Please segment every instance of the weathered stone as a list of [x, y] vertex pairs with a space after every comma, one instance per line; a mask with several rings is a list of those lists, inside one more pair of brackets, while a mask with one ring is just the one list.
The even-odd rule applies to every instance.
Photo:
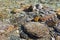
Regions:
[[20, 38], [27, 39], [29, 38], [28, 35], [23, 32], [19, 31], [22, 32], [20, 34]]
[[60, 40], [60, 36], [56, 36], [56, 40]]
[[38, 22], [30, 22], [26, 23], [26, 24], [21, 27], [23, 27], [23, 31], [29, 36], [33, 38], [37, 38], [44, 37], [49, 37], [49, 31], [46, 25], [42, 24]]
[[10, 38], [10, 40], [19, 40], [21, 39], [17, 36], [11, 35]]
[[57, 32], [60, 32], [60, 21], [58, 21], [55, 27], [54, 27]]
[[57, 18], [60, 19], [60, 8], [58, 9], [57, 10]]
[[49, 27], [54, 27], [56, 24], [56, 22], [52, 20], [47, 20], [46, 23]]

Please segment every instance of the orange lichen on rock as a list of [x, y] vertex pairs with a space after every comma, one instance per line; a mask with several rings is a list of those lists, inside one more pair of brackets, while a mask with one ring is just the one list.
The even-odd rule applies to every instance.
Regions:
[[39, 22], [37, 21], [41, 18], [37, 16], [34, 18], [35, 23], [36, 22]]
[[18, 27], [13, 25], [11, 25], [4, 31], [6, 31], [5, 34], [6, 34], [18, 29]]
[[60, 8], [56, 10], [57, 12], [57, 18], [60, 19]]
[[47, 20], [46, 16], [44, 19], [44, 17], [40, 17], [36, 16], [37, 17], [34, 17], [33, 21], [37, 22], [40, 21], [46, 21]]
[[58, 15], [60, 15], [60, 8], [59, 8], [56, 10]]
[[53, 18], [54, 15], [49, 15], [47, 16], [43, 16], [45, 17], [38, 16], [34, 17], [33, 21], [37, 22], [40, 21], [45, 21]]

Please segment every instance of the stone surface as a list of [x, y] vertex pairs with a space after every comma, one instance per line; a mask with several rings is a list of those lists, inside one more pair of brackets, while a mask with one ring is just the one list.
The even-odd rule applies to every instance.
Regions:
[[[12, 26], [16, 24], [17, 26], [20, 26], [21, 24], [25, 24], [25, 25], [23, 25], [24, 26], [24, 30], [23, 30], [23, 28], [19, 30], [22, 30], [22, 32], [20, 31], [21, 32], [21, 36], [25, 38], [28, 38], [28, 40], [29, 40], [29, 38], [41, 38], [39, 40], [50, 40], [50, 35], [53, 37], [56, 36], [56, 34], [60, 35], [60, 23], [57, 23], [57, 21], [56, 20], [60, 20], [60, 11], [58, 13], [56, 17], [56, 11], [54, 10], [57, 8], [59, 9], [60, 8], [60, 0], [0, 0], [0, 19], [1, 21], [0, 21], [0, 37], [1, 39], [0, 40], [9, 40], [9, 38], [12, 38], [10, 40], [20, 40], [20, 37], [18, 37], [19, 36], [19, 32], [17, 31], [16, 30], [15, 27]], [[27, 12], [26, 11], [23, 12], [23, 11], [20, 10], [26, 9], [28, 7], [28, 5], [30, 5], [31, 6], [30, 4], [32, 4], [33, 7], [35, 7], [35, 5], [36, 5], [36, 8], [38, 8], [34, 12], [30, 10], [30, 8], [29, 9], [30, 11]], [[43, 22], [41, 22], [38, 20], [39, 18], [35, 18], [36, 21], [31, 21], [34, 18], [35, 15], [37, 15], [37, 16], [41, 16], [41, 19]], [[54, 25], [54, 26], [51, 27], [51, 30], [50, 27], [48, 29], [46, 25], [40, 23], [44, 23], [48, 25], [51, 26], [51, 24]], [[39, 6], [35, 4], [38, 4], [41, 3], [42, 5]], [[7, 35], [4, 34], [6, 31], [8, 31]], [[55, 20], [57, 25], [55, 25], [55, 23], [54, 24]], [[15, 11], [15, 12], [11, 12], [12, 10]], [[57, 40], [59, 39], [60, 40], [58, 35], [58, 36]], [[42, 8], [42, 6], [45, 8]], [[47, 23], [44, 22], [47, 21]], [[32, 40], [35, 40], [35, 39], [32, 39]], [[13, 31], [14, 28], [15, 30]], [[22, 6], [24, 6], [23, 8]], [[52, 19], [53, 21], [51, 21]], [[23, 40], [22, 38], [21, 40]], [[55, 9], [52, 8], [55, 8]], [[9, 37], [6, 37], [9, 36]], [[27, 4], [29, 4], [27, 5]], [[17, 9], [15, 10], [15, 9]], [[15, 12], [17, 12], [15, 13]], [[14, 13], [12, 14], [12, 13]], [[29, 22], [27, 23], [27, 22]], [[5, 29], [7, 29], [5, 30]], [[24, 30], [26, 30], [24, 31]], [[1, 34], [1, 33], [3, 33]], [[26, 5], [27, 5], [27, 6]], [[14, 10], [13, 9], [14, 9]], [[58, 18], [58, 19], [57, 19]], [[39, 22], [39, 23], [38, 22]], [[26, 24], [25, 23], [26, 23]], [[55, 30], [54, 30], [55, 29]], [[51, 34], [50, 34], [51, 33]], [[8, 38], [8, 39], [7, 38]]]
[[34, 37], [34, 36], [38, 38], [41, 37], [49, 37], [49, 31], [46, 25], [42, 24], [38, 22], [29, 22], [24, 25], [23, 26], [23, 31], [27, 34], [29, 34], [29, 36]]
[[56, 26], [54, 27], [57, 32], [60, 32], [60, 21], [58, 21]]
[[47, 20], [46, 23], [49, 27], [54, 27], [56, 24], [56, 22], [52, 20]]
[[56, 10], [57, 12], [57, 18], [60, 19], [60, 8]]
[[60, 36], [56, 36], [56, 40], [60, 40]]

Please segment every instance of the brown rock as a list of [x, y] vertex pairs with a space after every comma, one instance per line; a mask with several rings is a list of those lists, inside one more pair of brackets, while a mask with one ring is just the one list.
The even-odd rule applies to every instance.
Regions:
[[36, 22], [41, 21], [39, 22], [43, 21], [44, 22], [51, 19], [52, 20], [56, 19], [54, 18], [55, 16], [55, 14], [50, 14], [52, 15], [46, 15], [42, 17], [40, 16], [35, 16], [32, 20]]
[[60, 40], [60, 36], [56, 36], [56, 40]]
[[60, 8], [58, 9], [57, 10], [57, 18], [59, 18], [60, 20]]
[[56, 24], [56, 22], [52, 20], [48, 20], [47, 22], [46, 20], [46, 24], [50, 27], [54, 27]]

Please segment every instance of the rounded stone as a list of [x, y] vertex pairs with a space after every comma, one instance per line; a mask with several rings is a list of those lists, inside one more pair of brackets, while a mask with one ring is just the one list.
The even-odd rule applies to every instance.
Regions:
[[49, 37], [49, 31], [46, 25], [42, 24], [38, 22], [28, 22], [27, 24], [26, 22], [24, 26], [23, 24], [23, 31], [27, 34], [29, 35], [27, 36], [34, 37], [38, 37], [36, 38], [42, 37], [46, 37], [48, 35]]
[[60, 22], [59, 20], [54, 28], [56, 29], [54, 30], [60, 33]]
[[60, 40], [60, 36], [56, 36], [56, 40]]

